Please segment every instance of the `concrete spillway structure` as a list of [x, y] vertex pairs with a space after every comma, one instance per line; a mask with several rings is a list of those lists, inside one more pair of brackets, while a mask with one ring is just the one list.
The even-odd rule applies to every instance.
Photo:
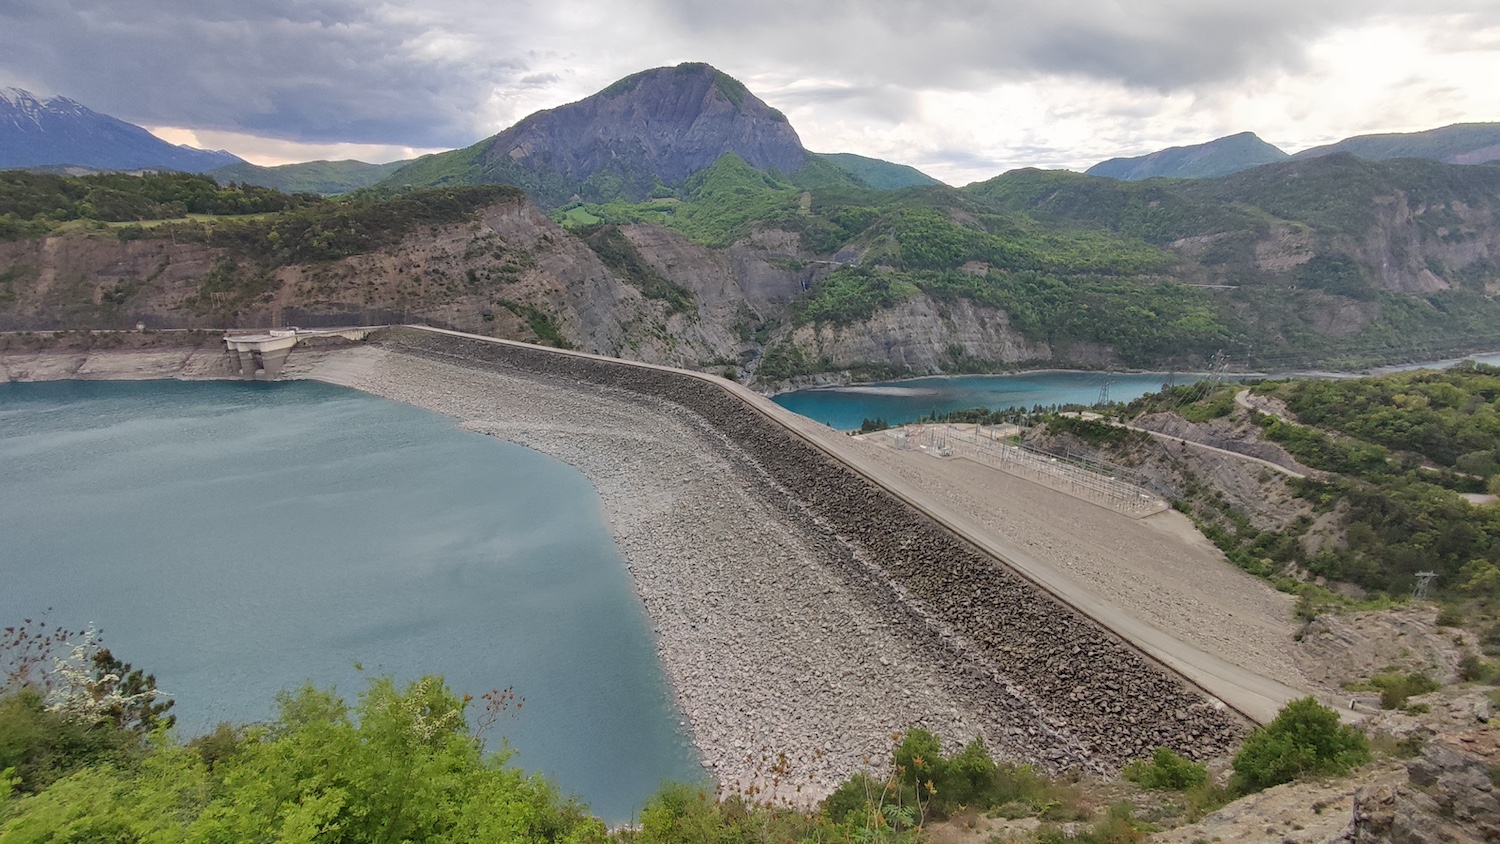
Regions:
[[298, 340], [298, 332], [294, 329], [281, 331], [275, 330], [263, 333], [240, 335], [226, 335], [224, 339], [235, 372], [244, 380], [273, 380], [279, 376], [283, 365]]
[[245, 380], [274, 380], [280, 376], [281, 371], [293, 348], [300, 342], [337, 340], [358, 341], [365, 339], [377, 327], [369, 326], [305, 330], [296, 328], [274, 329], [263, 332], [232, 335], [225, 335], [224, 339], [233, 371]]

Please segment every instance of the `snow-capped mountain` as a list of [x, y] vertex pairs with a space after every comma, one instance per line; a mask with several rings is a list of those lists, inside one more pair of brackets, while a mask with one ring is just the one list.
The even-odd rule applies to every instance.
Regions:
[[17, 88], [0, 88], [0, 169], [68, 165], [109, 170], [129, 170], [152, 169], [201, 172], [243, 161], [225, 151], [208, 151], [168, 143], [140, 127], [94, 111], [76, 101], [63, 97], [40, 99], [28, 92]]

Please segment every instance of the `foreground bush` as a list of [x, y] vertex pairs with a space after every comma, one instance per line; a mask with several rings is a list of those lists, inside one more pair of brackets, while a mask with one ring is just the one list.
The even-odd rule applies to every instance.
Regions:
[[1059, 827], [1048, 825], [1038, 830], [1036, 837], [1037, 844], [1135, 844], [1146, 841], [1152, 829], [1149, 825], [1141, 823], [1134, 816], [1134, 808], [1129, 802], [1120, 802], [1109, 807], [1104, 816], [1088, 827], [1068, 832]]
[[1254, 731], [1246, 740], [1233, 761], [1233, 788], [1241, 793], [1250, 793], [1307, 776], [1341, 776], [1370, 760], [1369, 746], [1364, 734], [1355, 728], [1341, 723], [1338, 714], [1309, 696], [1287, 704], [1272, 722]]
[[299, 841], [376, 842], [429, 841], [583, 842], [604, 840], [605, 828], [578, 805], [562, 800], [546, 782], [505, 765], [506, 754], [485, 757], [481, 740], [467, 733], [466, 701], [453, 695], [439, 678], [427, 678], [400, 691], [389, 678], [373, 679], [353, 709], [333, 694], [309, 688], [281, 698], [279, 716], [270, 725], [214, 736], [213, 742], [181, 747], [158, 732], [152, 749], [137, 765], [121, 766], [108, 761], [78, 770], [36, 794], [12, 800], [0, 815], [0, 844], [53, 841]]
[[1371, 685], [1381, 691], [1381, 708], [1389, 710], [1407, 708], [1409, 697], [1421, 695], [1437, 690], [1441, 685], [1423, 672], [1411, 672], [1406, 674], [1387, 674], [1377, 675], [1371, 679]]
[[1123, 777], [1149, 789], [1182, 790], [1204, 785], [1208, 778], [1206, 767], [1182, 757], [1166, 747], [1157, 747], [1150, 764], [1140, 760], [1128, 764], [1122, 772]]
[[864, 772], [849, 779], [823, 802], [823, 815], [832, 822], [854, 830], [905, 829], [918, 828], [929, 819], [943, 819], [964, 810], [994, 811], [1011, 818], [1038, 816], [1046, 820], [1084, 820], [1088, 815], [1080, 809], [1077, 791], [1036, 772], [1029, 766], [993, 761], [981, 739], [975, 739], [954, 755], [944, 756], [939, 739], [930, 731], [915, 729], [903, 735], [893, 751], [891, 767], [883, 777]]

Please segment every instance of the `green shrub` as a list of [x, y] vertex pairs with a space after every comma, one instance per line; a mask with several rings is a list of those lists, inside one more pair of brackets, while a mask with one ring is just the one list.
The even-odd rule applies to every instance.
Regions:
[[1387, 674], [1377, 675], [1371, 679], [1371, 685], [1381, 691], [1381, 707], [1390, 710], [1406, 708], [1408, 698], [1437, 690], [1441, 685], [1423, 672], [1411, 672], [1404, 675], [1398, 674]]
[[859, 816], [869, 807], [879, 803], [886, 789], [886, 783], [878, 780], [865, 772], [859, 772], [846, 780], [822, 802], [822, 812], [827, 818], [835, 823], [844, 824]]
[[1232, 802], [1234, 795], [1230, 789], [1217, 785], [1210, 781], [1186, 789], [1184, 793], [1185, 800], [1184, 813], [1186, 820], [1191, 824]]
[[1184, 790], [1205, 784], [1208, 778], [1205, 766], [1182, 757], [1167, 747], [1157, 747], [1149, 764], [1142, 760], [1135, 761], [1126, 766], [1122, 772], [1123, 777], [1149, 789]]
[[1133, 844], [1145, 841], [1152, 830], [1150, 826], [1142, 823], [1134, 817], [1134, 808], [1129, 802], [1121, 802], [1110, 806], [1105, 815], [1085, 830], [1076, 831], [1070, 834], [1057, 827], [1044, 827], [1037, 832], [1036, 841], [1040, 844]]
[[1076, 790], [1038, 774], [1028, 766], [994, 762], [982, 740], [977, 738], [953, 756], [943, 756], [938, 738], [929, 731], [913, 729], [904, 736], [893, 752], [891, 773], [883, 780], [862, 772], [843, 783], [822, 805], [822, 815], [833, 823], [866, 828], [877, 818], [900, 829], [909, 815], [913, 826], [930, 817], [942, 818], [964, 809], [983, 811], [999, 807], [999, 814], [1014, 818], [1036, 816], [1046, 820], [1068, 821], [1085, 819]]
[[1465, 682], [1492, 683], [1500, 673], [1494, 663], [1477, 654], [1469, 653], [1462, 658], [1459, 665], [1459, 678]]
[[1086, 419], [1079, 416], [1058, 415], [1048, 419], [1046, 425], [1049, 432], [1057, 434], [1067, 433], [1077, 437], [1090, 445], [1097, 447], [1149, 441], [1149, 435], [1100, 420]]
[[1234, 397], [1238, 389], [1237, 385], [1217, 390], [1205, 399], [1188, 405], [1182, 408], [1181, 413], [1189, 422], [1202, 423], [1229, 415], [1235, 407]]
[[107, 720], [92, 722], [46, 706], [43, 696], [38, 690], [27, 687], [0, 697], [0, 770], [9, 770], [16, 779], [16, 786], [22, 793], [34, 793], [84, 767], [106, 763], [126, 767], [145, 750], [140, 734], [120, 727]]
[[1271, 723], [1255, 730], [1246, 740], [1233, 760], [1233, 788], [1240, 793], [1250, 793], [1307, 776], [1340, 776], [1369, 761], [1370, 753], [1367, 738], [1356, 728], [1340, 723], [1338, 714], [1309, 697], [1288, 702]]
[[[602, 842], [605, 827], [541, 779], [507, 766], [508, 750], [487, 759], [464, 714], [468, 702], [450, 692], [441, 679], [429, 677], [399, 690], [389, 678], [372, 679], [355, 708], [330, 693], [309, 688], [279, 696], [280, 713], [270, 725], [249, 727], [228, 755], [216, 755], [211, 770], [201, 749], [160, 741], [129, 765], [93, 763], [6, 807], [4, 841], [429, 841]], [[136, 739], [134, 730], [117, 731]]]

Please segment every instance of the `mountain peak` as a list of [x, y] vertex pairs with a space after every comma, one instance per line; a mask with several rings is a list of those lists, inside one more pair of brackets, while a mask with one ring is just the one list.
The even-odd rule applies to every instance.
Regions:
[[136, 170], [151, 169], [201, 172], [241, 161], [238, 157], [223, 151], [207, 151], [171, 144], [158, 138], [143, 128], [91, 110], [77, 101], [60, 96], [42, 100], [26, 90], [0, 87], [0, 169], [57, 166], [76, 166], [107, 170]]
[[38, 100], [34, 95], [27, 91], [16, 87], [0, 87], [0, 102], [13, 107], [17, 107], [27, 102], [34, 102], [40, 104]]
[[1110, 159], [1095, 165], [1085, 172], [1089, 175], [1102, 176], [1127, 181], [1134, 181], [1157, 177], [1186, 178], [1210, 178], [1225, 175], [1269, 163], [1285, 160], [1289, 157], [1285, 152], [1259, 138], [1255, 133], [1246, 131], [1201, 144], [1173, 147], [1143, 156]]
[[634, 91], [644, 83], [648, 85], [664, 83], [673, 87], [690, 87], [695, 88], [711, 86], [717, 97], [728, 103], [738, 112], [745, 107], [747, 102], [764, 107], [766, 114], [775, 120], [786, 123], [786, 118], [780, 111], [765, 105], [739, 80], [707, 63], [697, 62], [685, 62], [675, 66], [654, 68], [633, 74], [615, 82], [596, 95], [606, 99], [614, 99]]
[[763, 102], [739, 81], [705, 63], [687, 63], [637, 72], [582, 100], [530, 115], [509, 129], [470, 148], [423, 159], [390, 177], [394, 184], [440, 184], [453, 181], [503, 182], [520, 186], [544, 205], [560, 205], [576, 194], [591, 202], [619, 198], [641, 200], [662, 185], [677, 187], [690, 175], [706, 168], [728, 151], [758, 170], [790, 173], [801, 169], [809, 156], [784, 115]]

